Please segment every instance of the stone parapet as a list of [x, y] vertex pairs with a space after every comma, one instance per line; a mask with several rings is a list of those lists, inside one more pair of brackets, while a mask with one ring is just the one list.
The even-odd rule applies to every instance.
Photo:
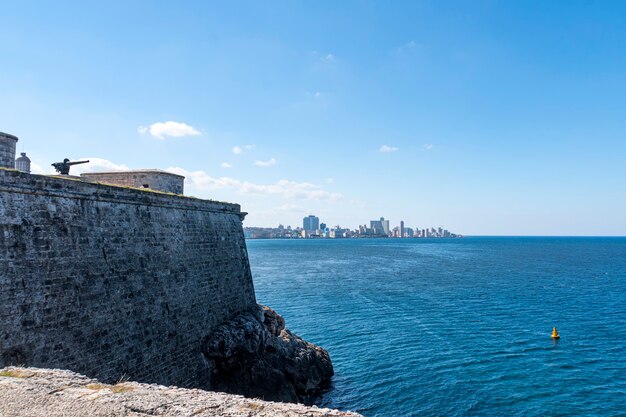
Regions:
[[114, 172], [82, 173], [81, 177], [93, 182], [99, 182], [108, 184], [147, 189], [176, 194], [184, 194], [184, 176], [179, 175], [160, 170], [152, 170], [137, 170]]

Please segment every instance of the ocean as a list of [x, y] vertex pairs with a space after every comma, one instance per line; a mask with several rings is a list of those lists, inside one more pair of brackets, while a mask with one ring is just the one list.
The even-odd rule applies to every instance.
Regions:
[[[285, 317], [288, 329], [329, 351], [335, 370], [332, 389], [316, 403], [320, 406], [357, 411], [366, 416], [626, 416], [626, 238], [530, 237], [467, 237], [458, 239], [249, 240], [247, 244], [258, 302], [272, 307]], [[553, 326], [557, 326], [562, 339], [554, 341], [550, 336]]]

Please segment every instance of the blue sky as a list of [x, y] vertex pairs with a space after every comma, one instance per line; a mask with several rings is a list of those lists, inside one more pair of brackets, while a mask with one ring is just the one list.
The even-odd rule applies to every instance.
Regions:
[[91, 170], [110, 168], [162, 168], [187, 175], [186, 194], [240, 203], [249, 214], [245, 226], [300, 225], [302, 217], [314, 212], [327, 224], [354, 227], [381, 216], [412, 226], [442, 226], [463, 234], [574, 235], [626, 235], [626, 3], [605, 1], [429, 1], [190, 2], [34, 2], [1, 1], [2, 25], [0, 32], [0, 130], [19, 136], [18, 150], [27, 152], [42, 173], [63, 157], [92, 159]]

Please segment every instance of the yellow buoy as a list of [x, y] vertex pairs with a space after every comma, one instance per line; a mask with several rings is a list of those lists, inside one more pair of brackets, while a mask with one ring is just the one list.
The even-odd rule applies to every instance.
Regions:
[[553, 329], [551, 337], [554, 339], [559, 339], [560, 337], [560, 335], [559, 335], [556, 327], [556, 325]]

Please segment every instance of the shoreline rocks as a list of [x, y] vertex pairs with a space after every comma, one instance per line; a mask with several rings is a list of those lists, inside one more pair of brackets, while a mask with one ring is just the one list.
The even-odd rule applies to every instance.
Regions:
[[217, 327], [215, 331], [203, 341], [202, 351], [212, 370], [211, 379], [211, 388], [215, 390], [273, 401], [300, 403], [309, 403], [323, 392], [330, 387], [330, 380], [334, 373], [330, 357], [325, 350], [304, 340], [286, 329], [284, 318], [269, 307], [259, 305], [258, 309], [242, 314]]

